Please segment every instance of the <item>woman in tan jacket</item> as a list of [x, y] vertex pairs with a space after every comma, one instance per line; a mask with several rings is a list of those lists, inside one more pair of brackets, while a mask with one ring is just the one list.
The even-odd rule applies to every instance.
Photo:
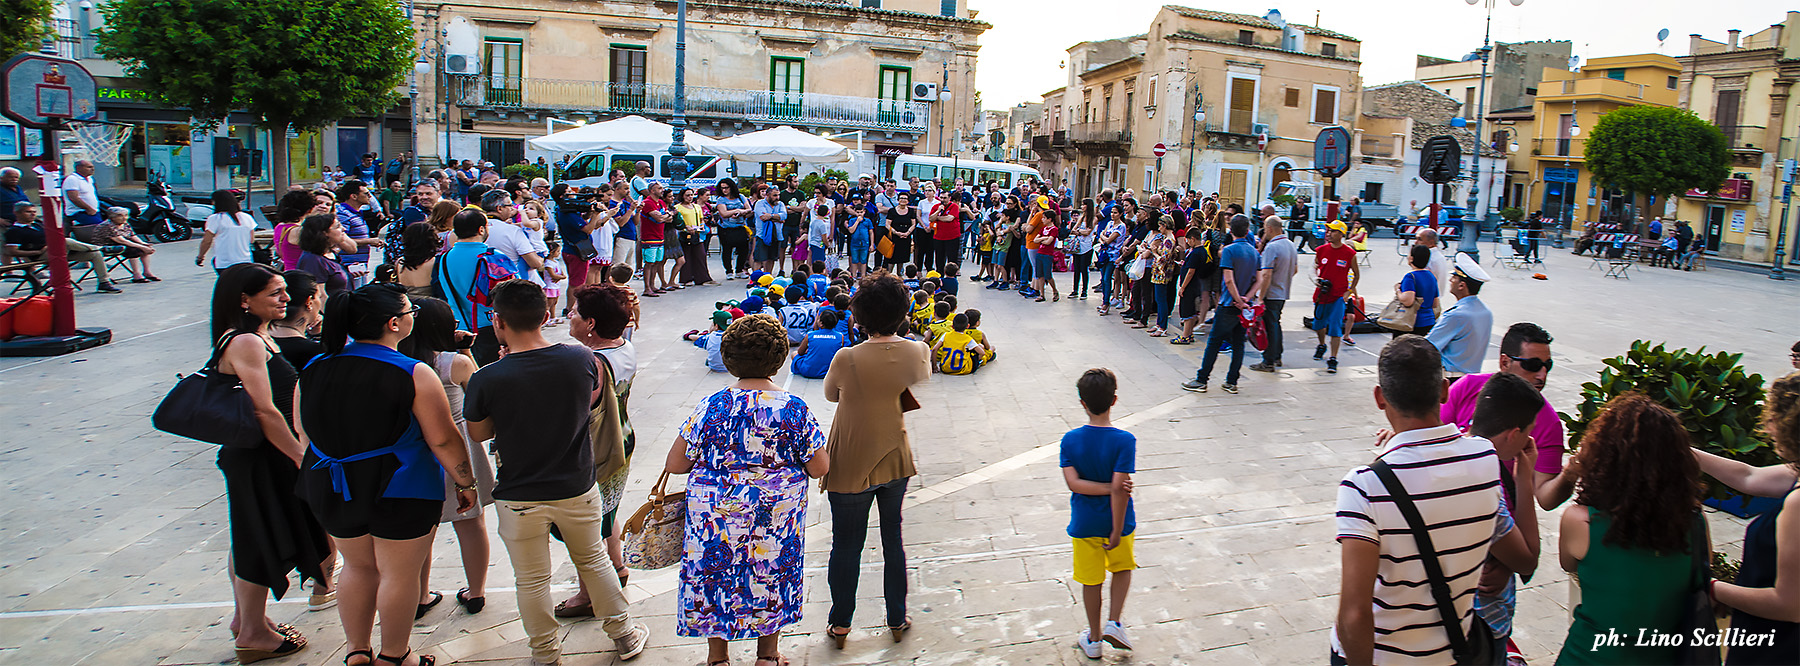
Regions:
[[832, 598], [827, 633], [839, 649], [843, 648], [851, 625], [863, 547], [867, 534], [870, 505], [880, 509], [887, 625], [896, 643], [911, 625], [906, 613], [907, 577], [901, 529], [901, 500], [916, 471], [903, 417], [903, 401], [911, 402], [909, 387], [930, 377], [930, 350], [925, 344], [898, 336], [910, 304], [909, 293], [900, 279], [883, 270], [861, 279], [850, 306], [853, 319], [870, 337], [864, 342], [837, 352], [823, 381], [826, 399], [839, 403], [829, 435], [827, 450], [834, 464], [823, 480], [832, 512], [833, 543], [827, 571]]

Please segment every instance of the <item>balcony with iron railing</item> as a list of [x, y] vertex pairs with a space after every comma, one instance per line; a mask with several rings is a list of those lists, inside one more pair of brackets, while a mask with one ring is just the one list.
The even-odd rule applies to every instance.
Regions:
[[1559, 159], [1582, 160], [1585, 141], [1585, 137], [1574, 137], [1570, 138], [1553, 138], [1533, 139], [1532, 155], [1544, 159]]
[[1718, 127], [1727, 139], [1728, 148], [1733, 151], [1761, 153], [1769, 149], [1765, 143], [1767, 134], [1765, 126], [1733, 125]]
[[1130, 125], [1124, 120], [1109, 120], [1074, 124], [1070, 131], [1070, 139], [1077, 144], [1101, 144], [1122, 147], [1130, 142]]
[[43, 42], [40, 49], [40, 53], [71, 59], [87, 57], [77, 21], [70, 19], [50, 19], [49, 23], [50, 33]]
[[1043, 151], [1051, 149], [1052, 136], [1048, 135], [1038, 135], [1031, 137], [1031, 150]]
[[1559, 101], [1569, 98], [1612, 98], [1637, 103], [1647, 101], [1651, 103], [1667, 103], [1673, 101], [1674, 91], [1615, 79], [1599, 77], [1546, 81], [1540, 83], [1537, 99], [1545, 101]]
[[[693, 117], [924, 133], [928, 126], [929, 104], [918, 102], [820, 94], [685, 86], [685, 113]], [[672, 115], [674, 110], [674, 86], [666, 84], [618, 84], [601, 81], [562, 80], [471, 75], [450, 76], [450, 99], [459, 106], [479, 108], [592, 112], [606, 114]]]

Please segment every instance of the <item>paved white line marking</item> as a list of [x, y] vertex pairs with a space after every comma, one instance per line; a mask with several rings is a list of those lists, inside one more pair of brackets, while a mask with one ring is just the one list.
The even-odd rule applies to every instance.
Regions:
[[40, 364], [55, 361], [63, 361], [80, 360], [75, 357], [94, 349], [99, 349], [119, 345], [147, 337], [194, 326], [209, 323], [202, 320], [187, 323], [156, 331], [145, 333], [121, 340], [115, 340], [105, 346], [92, 348], [82, 351], [70, 356], [58, 356], [50, 357], [8, 368], [0, 369], [0, 374], [34, 366]]

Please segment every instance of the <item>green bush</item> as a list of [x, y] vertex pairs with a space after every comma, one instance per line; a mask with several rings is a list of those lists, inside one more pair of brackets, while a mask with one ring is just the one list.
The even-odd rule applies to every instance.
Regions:
[[1283, 194], [1273, 196], [1271, 200], [1278, 208], [1285, 209], [1291, 208], [1297, 199], [1294, 195]]
[[1516, 224], [1520, 222], [1525, 216], [1525, 211], [1517, 207], [1508, 207], [1500, 210], [1499, 213], [1500, 217], [1509, 223]]
[[[1696, 351], [1681, 349], [1669, 351], [1662, 345], [1639, 339], [1625, 355], [1607, 359], [1597, 381], [1582, 384], [1582, 402], [1573, 413], [1560, 414], [1568, 431], [1569, 450], [1578, 450], [1580, 438], [1608, 400], [1631, 391], [1641, 392], [1679, 415], [1694, 445], [1702, 450], [1759, 467], [1782, 462], [1761, 429], [1764, 380], [1759, 374], [1747, 374], [1739, 364], [1742, 355], [1723, 352], [1708, 354], [1704, 347]], [[1738, 494], [1708, 478], [1710, 497], [1725, 498]]]
[[529, 181], [534, 178], [548, 178], [548, 171], [546, 167], [533, 164], [515, 164], [502, 167], [501, 174], [503, 179], [510, 179], [516, 177], [524, 178]]
[[845, 170], [828, 169], [821, 173], [817, 172], [808, 174], [801, 178], [799, 189], [809, 197], [813, 194], [815, 187], [824, 183], [827, 177], [835, 177], [841, 182], [847, 180], [848, 174]]
[[622, 170], [628, 181], [637, 175], [636, 161], [628, 159], [618, 159], [612, 162], [608, 170], [608, 178], [614, 170]]

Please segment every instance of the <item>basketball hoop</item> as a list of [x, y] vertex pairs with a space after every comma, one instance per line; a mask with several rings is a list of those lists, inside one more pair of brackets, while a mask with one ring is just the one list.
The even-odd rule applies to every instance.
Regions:
[[109, 166], [119, 166], [121, 162], [121, 147], [131, 136], [134, 126], [130, 124], [99, 120], [68, 120], [65, 125], [73, 132], [86, 153], [87, 159]]

